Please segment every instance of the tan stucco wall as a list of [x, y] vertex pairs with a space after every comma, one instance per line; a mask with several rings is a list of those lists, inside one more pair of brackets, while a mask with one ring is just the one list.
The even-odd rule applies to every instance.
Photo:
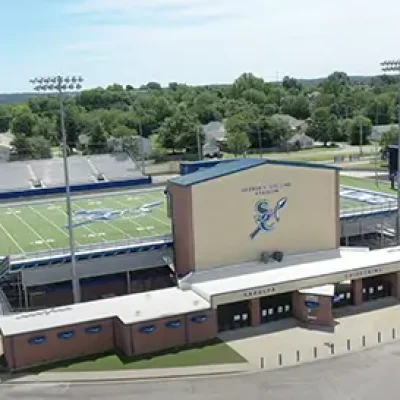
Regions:
[[[338, 248], [338, 229], [337, 172], [333, 170], [275, 165], [264, 165], [200, 184], [192, 186], [193, 216], [193, 225], [195, 244], [195, 258], [196, 270], [248, 261], [257, 260], [263, 251], [279, 251], [300, 253]], [[249, 235], [258, 227], [255, 220], [255, 204], [260, 200], [266, 199], [270, 207], [274, 207], [279, 199], [287, 197], [287, 203], [280, 213], [280, 220], [273, 231], [267, 232], [262, 231], [252, 240]], [[271, 185], [280, 185], [279, 190], [271, 193]], [[264, 186], [263, 193], [258, 190], [247, 190], [245, 189]]]

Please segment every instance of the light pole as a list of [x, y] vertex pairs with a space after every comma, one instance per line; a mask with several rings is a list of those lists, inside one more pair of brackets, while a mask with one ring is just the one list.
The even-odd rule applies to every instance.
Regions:
[[64, 102], [65, 92], [68, 91], [80, 90], [82, 87], [83, 77], [71, 77], [53, 76], [51, 77], [45, 77], [35, 78], [29, 81], [34, 85], [34, 89], [39, 92], [56, 93], [58, 97], [60, 110], [60, 119], [64, 174], [66, 193], [66, 203], [68, 222], [68, 231], [71, 262], [73, 295], [74, 303], [79, 303], [81, 300], [80, 286], [79, 279], [76, 272], [76, 264], [75, 245], [73, 225], [71, 199], [70, 183], [68, 165], [67, 137], [66, 136], [64, 108]]
[[[397, 182], [397, 210], [396, 227], [396, 231], [397, 245], [400, 245], [400, 153], [400, 94], [400, 79], [399, 81], [399, 88], [397, 109], [398, 113], [398, 121], [399, 127], [397, 149], [397, 172], [396, 176]], [[387, 60], [381, 63], [382, 70], [385, 72], [394, 72], [400, 74], [400, 60]]]

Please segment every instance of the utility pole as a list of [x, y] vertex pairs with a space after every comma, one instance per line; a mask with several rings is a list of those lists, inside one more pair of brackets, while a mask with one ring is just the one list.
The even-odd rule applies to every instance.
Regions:
[[363, 154], [363, 122], [360, 116], [359, 131], [359, 138], [360, 156], [360, 160]]
[[[379, 187], [378, 170], [378, 150], [376, 144], [376, 140], [374, 140], [374, 144], [375, 160], [375, 181], [376, 187]], [[379, 120], [379, 106], [378, 103], [376, 109], [375, 122], [375, 126], [378, 126]]]
[[201, 161], [202, 159], [202, 147], [201, 142], [200, 129], [198, 129], [196, 133], [197, 144], [198, 154], [198, 160]]
[[41, 77], [30, 80], [30, 83], [34, 85], [34, 89], [39, 92], [56, 93], [58, 97], [60, 110], [61, 139], [66, 195], [66, 205], [68, 221], [68, 231], [71, 262], [71, 268], [73, 295], [74, 303], [79, 303], [81, 300], [81, 295], [79, 278], [77, 275], [74, 233], [71, 196], [68, 162], [68, 153], [67, 138], [65, 124], [64, 99], [66, 91], [80, 90], [82, 87], [83, 77], [70, 77], [54, 76], [45, 78]]
[[[399, 129], [398, 133], [397, 154], [397, 169], [396, 173], [397, 189], [397, 208], [396, 231], [397, 245], [400, 245], [400, 153], [399, 155], [400, 149], [400, 76], [399, 77], [398, 99], [397, 104], [398, 119]], [[394, 72], [400, 75], [400, 64], [400, 60], [388, 60], [381, 63], [382, 70], [385, 72]]]

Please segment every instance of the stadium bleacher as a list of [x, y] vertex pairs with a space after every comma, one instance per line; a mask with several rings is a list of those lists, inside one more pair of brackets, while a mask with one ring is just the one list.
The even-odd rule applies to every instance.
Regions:
[[[4, 162], [0, 163], [0, 191], [5, 192], [15, 190], [20, 190], [31, 189], [35, 182], [40, 182], [45, 187], [59, 187], [64, 185], [64, 177], [63, 162], [62, 158], [57, 157], [52, 159], [24, 161]], [[100, 174], [104, 175], [105, 179], [109, 181], [131, 179], [143, 176], [137, 167], [136, 163], [125, 154], [112, 155], [106, 154], [105, 155], [85, 156], [81, 156], [75, 155], [68, 158], [69, 171], [71, 184], [81, 184], [97, 182]]]
[[6, 192], [6, 191], [30, 188], [32, 184], [30, 180], [32, 179], [26, 164], [22, 162], [11, 163], [5, 162], [0, 164], [0, 191]]
[[103, 174], [107, 180], [116, 180], [133, 178], [141, 174], [140, 173], [138, 167], [126, 153], [117, 153], [119, 154], [96, 155], [88, 156], [89, 163], [92, 163], [99, 173]]

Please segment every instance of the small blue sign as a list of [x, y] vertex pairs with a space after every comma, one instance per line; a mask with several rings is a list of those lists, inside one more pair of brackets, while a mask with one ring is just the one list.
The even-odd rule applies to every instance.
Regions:
[[140, 328], [139, 330], [141, 333], [150, 334], [154, 332], [156, 328], [154, 325], [148, 325], [150, 326], [145, 326]]
[[340, 296], [334, 296], [332, 300], [333, 300], [333, 303], [340, 303], [341, 301], [341, 300]]
[[46, 342], [46, 337], [44, 336], [37, 336], [39, 337], [35, 337], [31, 338], [28, 340], [29, 344], [34, 345], [38, 345], [42, 344]]
[[200, 324], [201, 323], [205, 322], [207, 320], [207, 316], [205, 315], [197, 315], [199, 316], [195, 316], [191, 318], [191, 320], [192, 322]]
[[181, 321], [177, 320], [175, 321], [170, 321], [165, 324], [166, 327], [169, 328], [176, 329], [180, 327], [181, 325]]
[[101, 325], [97, 325], [99, 326], [94, 326], [86, 328], [85, 331], [88, 334], [95, 334], [100, 333], [102, 329]]
[[307, 308], [314, 309], [318, 308], [320, 306], [319, 302], [313, 301], [305, 301], [305, 305]]
[[74, 335], [74, 331], [68, 331], [66, 332], [62, 332], [57, 335], [59, 339], [62, 339], [67, 340], [73, 338]]

